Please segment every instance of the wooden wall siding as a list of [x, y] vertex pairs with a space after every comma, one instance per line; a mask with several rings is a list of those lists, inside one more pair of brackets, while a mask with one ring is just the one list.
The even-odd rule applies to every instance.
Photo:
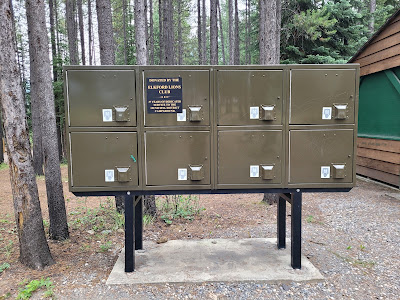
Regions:
[[352, 59], [351, 62], [360, 64], [360, 75], [362, 76], [400, 66], [400, 14], [390, 22], [376, 37], [371, 40], [366, 48], [362, 52], [358, 54], [356, 58]]
[[385, 182], [400, 188], [400, 141], [376, 139], [364, 138], [357, 138], [357, 152], [356, 169], [358, 174], [362, 175]]

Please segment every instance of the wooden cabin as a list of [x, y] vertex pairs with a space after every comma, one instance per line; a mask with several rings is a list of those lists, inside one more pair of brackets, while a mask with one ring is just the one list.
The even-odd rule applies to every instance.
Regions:
[[360, 83], [357, 151], [357, 173], [400, 188], [400, 69], [400, 10], [398, 10], [363, 46], [348, 62], [360, 64]]

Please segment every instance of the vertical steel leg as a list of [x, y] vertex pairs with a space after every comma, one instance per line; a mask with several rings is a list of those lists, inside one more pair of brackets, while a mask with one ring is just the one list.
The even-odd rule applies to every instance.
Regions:
[[293, 269], [301, 269], [301, 228], [302, 196], [302, 192], [296, 192], [292, 194], [291, 220], [291, 265]]
[[286, 248], [286, 240], [285, 242], [286, 236], [286, 200], [280, 196], [279, 197], [277, 211], [277, 245], [278, 249]]
[[143, 196], [135, 196], [135, 203], [137, 199], [137, 203], [135, 207], [135, 250], [139, 250], [143, 249]]
[[129, 195], [125, 195], [125, 272], [133, 272], [135, 268], [135, 255], [134, 251], [135, 245], [135, 240], [134, 223], [135, 219], [134, 200], [133, 196]]

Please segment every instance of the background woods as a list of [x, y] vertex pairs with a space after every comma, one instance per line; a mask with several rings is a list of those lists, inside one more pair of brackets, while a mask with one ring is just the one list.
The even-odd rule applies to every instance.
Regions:
[[[68, 230], [59, 163], [66, 160], [65, 126], [62, 65], [154, 64], [159, 65], [236, 64], [321, 63], [346, 63], [368, 39], [400, 6], [400, 0], [328, 0], [324, 1], [302, 0], [97, 0], [72, 0], [0, 1], [2, 11], [1, 28], [7, 28], [6, 37], [2, 33], [1, 53], [2, 77], [12, 73], [9, 81], [1, 81], [0, 116], [0, 164], [4, 160], [3, 139], [8, 145], [9, 161], [16, 166], [11, 173], [13, 188], [18, 189], [21, 168], [26, 168], [28, 176], [45, 174], [50, 218], [50, 238], [55, 239], [68, 239]], [[28, 214], [18, 210], [24, 198], [28, 198], [34, 215], [24, 217], [27, 223], [30, 217], [36, 218], [32, 226], [40, 231], [41, 213], [37, 206], [37, 191], [32, 180], [18, 190], [21, 194], [15, 194], [17, 224], [20, 219], [19, 213]], [[46, 239], [41, 236], [37, 239], [41, 244], [42, 262], [29, 262], [22, 252], [29, 243], [21, 230], [20, 240], [21, 259], [28, 265], [40, 268], [53, 262], [48, 251]], [[24, 150], [24, 166], [17, 165], [21, 162], [10, 141], [17, 138]], [[150, 197], [145, 205], [152, 215], [155, 211], [154, 198]], [[11, 89], [14, 95], [13, 102], [2, 95]], [[17, 127], [10, 127], [14, 113], [19, 116], [12, 122], [19, 122]]]

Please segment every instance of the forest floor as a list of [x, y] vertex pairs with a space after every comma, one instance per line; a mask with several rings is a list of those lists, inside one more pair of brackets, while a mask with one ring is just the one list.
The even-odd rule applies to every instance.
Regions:
[[[349, 193], [304, 194], [303, 199], [303, 252], [326, 279], [321, 282], [286, 282], [271, 284], [259, 282], [225, 282], [190, 284], [153, 284], [109, 286], [105, 283], [124, 244], [123, 216], [116, 213], [114, 200], [106, 197], [88, 198], [78, 198], [68, 192], [67, 166], [61, 167], [71, 239], [61, 242], [47, 241], [56, 264], [39, 271], [28, 269], [18, 261], [19, 250], [14, 217], [8, 167], [3, 164], [0, 169], [0, 300], [27, 297], [32, 289], [32, 299], [40, 299], [46, 295], [58, 299], [207, 299], [373, 299], [398, 299], [400, 294], [399, 272], [400, 268], [400, 190], [359, 179], [355, 188]], [[233, 195], [211, 195], [172, 197], [159, 197], [157, 201], [160, 213], [154, 218], [145, 217], [144, 240], [163, 241], [181, 239], [276, 237], [276, 205], [267, 205], [261, 202], [262, 194], [237, 194]], [[46, 234], [49, 226], [44, 176], [37, 179]], [[288, 231], [290, 231], [290, 217], [288, 219]]]

